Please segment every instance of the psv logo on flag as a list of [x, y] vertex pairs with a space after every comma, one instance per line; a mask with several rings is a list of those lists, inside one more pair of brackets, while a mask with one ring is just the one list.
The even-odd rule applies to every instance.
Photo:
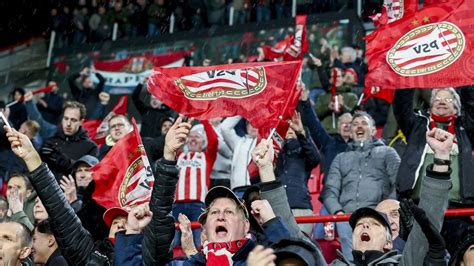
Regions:
[[255, 95], [260, 93], [267, 87], [267, 80], [265, 70], [263, 67], [256, 67], [256, 68], [229, 70], [211, 70], [181, 77], [175, 81], [180, 90], [184, 93], [185, 97], [192, 100], [214, 100], [220, 98], [243, 98]]
[[392, 48], [388, 52], [386, 58], [387, 62], [396, 73], [402, 76], [415, 76], [431, 74], [441, 70], [447, 67], [453, 63], [460, 57], [464, 50], [465, 46], [465, 37], [461, 30], [455, 25], [449, 22], [441, 22], [439, 23], [429, 24], [418, 27], [410, 31], [400, 38]]
[[[130, 165], [127, 169], [125, 175], [121, 184], [120, 189], [118, 195], [121, 206], [128, 206], [137, 205], [148, 201], [151, 196], [153, 186], [154, 182], [154, 179], [150, 163], [149, 162], [147, 156], [141, 155], [136, 158]], [[145, 151], [143, 145], [140, 145], [138, 149], [139, 149], [141, 153]]]

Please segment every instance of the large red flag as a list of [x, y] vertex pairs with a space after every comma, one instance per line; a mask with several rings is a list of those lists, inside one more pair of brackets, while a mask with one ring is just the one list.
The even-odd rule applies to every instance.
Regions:
[[105, 143], [105, 139], [108, 133], [109, 129], [109, 120], [115, 115], [120, 114], [124, 115], [127, 113], [128, 101], [128, 96], [122, 96], [114, 107], [111, 112], [108, 113], [106, 117], [102, 120], [90, 120], [83, 123], [83, 126], [88, 132], [89, 137], [99, 145]]
[[277, 125], [281, 116], [295, 108], [297, 100], [296, 82], [301, 68], [301, 61], [294, 61], [290, 62], [282, 62], [235, 64], [204, 67], [156, 68], [154, 74], [149, 78], [147, 90], [177, 112], [188, 116], [195, 117], [201, 120], [216, 117], [225, 117], [237, 115], [241, 115], [257, 128], [271, 128]]
[[289, 61], [298, 60], [302, 59], [303, 55], [308, 51], [308, 45], [306, 35], [306, 22], [307, 16], [302, 15], [296, 17], [296, 25], [295, 34], [286, 38], [275, 45], [273, 47], [268, 45], [262, 46], [263, 51], [265, 59], [272, 60], [279, 59], [283, 58], [283, 61]]
[[455, 87], [474, 84], [474, 34], [472, 10], [474, 10], [474, 1], [468, 0], [454, 0], [447, 2], [431, 3], [415, 13], [405, 15], [400, 19], [382, 26], [367, 37], [367, 56], [369, 67], [369, 72], [366, 77], [365, 87], [377, 86], [386, 89], [409, 88], [426, 88]]
[[133, 131], [128, 134], [116, 143], [99, 164], [93, 167], [93, 176], [95, 183], [95, 190], [92, 196], [98, 203], [106, 208], [130, 206], [141, 204], [150, 200], [151, 195], [154, 182], [154, 177], [134, 119], [132, 119]]

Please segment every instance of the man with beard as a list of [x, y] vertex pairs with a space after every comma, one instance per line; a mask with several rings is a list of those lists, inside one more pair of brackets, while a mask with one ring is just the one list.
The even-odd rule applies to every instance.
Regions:
[[[356, 112], [353, 117], [351, 124], [352, 142], [349, 143], [349, 147], [347, 151], [337, 155], [332, 164], [322, 191], [320, 196], [329, 213], [338, 215], [346, 213], [351, 213], [361, 207], [374, 207], [381, 201], [388, 198], [395, 198], [395, 179], [400, 161], [399, 156], [393, 148], [385, 146], [381, 141], [374, 138], [375, 130], [375, 123], [369, 114], [362, 112]], [[336, 223], [336, 225], [344, 255], [348, 258], [352, 257], [351, 249], [352, 245], [351, 240], [351, 229], [347, 222]]]
[[446, 131], [435, 128], [426, 133], [426, 141], [434, 152], [435, 162], [427, 167], [427, 173], [422, 182], [422, 192], [419, 205], [414, 205], [412, 201], [408, 205], [416, 221], [410, 233], [402, 254], [393, 249], [393, 237], [390, 223], [385, 214], [378, 212], [371, 208], [364, 207], [358, 209], [351, 215], [349, 223], [353, 229], [352, 238], [352, 252], [354, 259], [350, 259], [340, 253], [338, 258], [331, 265], [432, 265], [447, 265], [444, 241], [439, 233], [448, 203], [448, 194], [451, 187], [451, 175], [452, 171], [450, 167], [449, 155], [452, 148], [454, 136]]
[[97, 145], [88, 137], [88, 133], [82, 126], [86, 113], [85, 105], [77, 102], [66, 102], [63, 108], [63, 116], [61, 122], [61, 126], [54, 136], [44, 141], [42, 148], [40, 150], [41, 158], [47, 163], [58, 181], [63, 175], [68, 175], [72, 172], [72, 168], [74, 161], [85, 155], [97, 156]]

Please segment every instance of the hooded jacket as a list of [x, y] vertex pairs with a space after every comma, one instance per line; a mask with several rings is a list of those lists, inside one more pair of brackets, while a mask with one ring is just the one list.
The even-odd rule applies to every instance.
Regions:
[[337, 155], [332, 164], [322, 191], [320, 197], [330, 213], [336, 213], [341, 210], [346, 213], [350, 213], [361, 207], [374, 207], [380, 202], [385, 199], [396, 197], [395, 188], [395, 179], [401, 159], [393, 148], [385, 146], [382, 141], [376, 139], [372, 139], [361, 142], [350, 142], [347, 151]]

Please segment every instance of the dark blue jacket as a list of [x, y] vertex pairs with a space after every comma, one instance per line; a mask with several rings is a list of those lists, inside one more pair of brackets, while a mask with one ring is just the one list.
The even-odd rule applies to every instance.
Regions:
[[[115, 250], [115, 265], [119, 265], [140, 266], [144, 265], [143, 261], [142, 248], [143, 235], [126, 235], [123, 233], [119, 233], [116, 235]], [[271, 244], [276, 243], [283, 239], [290, 237], [288, 229], [285, 223], [278, 216], [263, 225], [264, 232], [268, 242]], [[247, 256], [250, 252], [257, 244], [254, 239], [250, 239], [245, 245], [241, 247], [237, 253], [232, 257], [235, 265], [246, 265]], [[203, 253], [198, 253], [183, 262], [183, 265], [206, 265], [206, 260]]]
[[297, 134], [298, 139], [285, 140], [282, 151], [279, 155], [276, 166], [275, 173], [285, 187], [290, 207], [293, 209], [312, 209], [311, 198], [307, 184], [311, 174], [312, 169], [316, 167], [319, 163], [320, 159], [319, 153], [312, 141], [310, 137], [308, 140], [305, 136]]
[[56, 125], [57, 123], [58, 125], [61, 120], [61, 116], [63, 107], [64, 99], [62, 96], [57, 93], [47, 93], [42, 99], [47, 103], [47, 107], [46, 108], [41, 105], [37, 104], [37, 108], [41, 113], [44, 119], [50, 123]]
[[324, 173], [328, 174], [331, 164], [334, 159], [336, 155], [347, 150], [348, 145], [340, 135], [332, 136], [328, 134], [322, 125], [320, 121], [314, 112], [309, 101], [300, 101], [299, 108], [304, 126], [308, 128], [310, 132], [311, 137], [319, 149], [321, 153], [324, 157], [322, 164], [322, 169]]

